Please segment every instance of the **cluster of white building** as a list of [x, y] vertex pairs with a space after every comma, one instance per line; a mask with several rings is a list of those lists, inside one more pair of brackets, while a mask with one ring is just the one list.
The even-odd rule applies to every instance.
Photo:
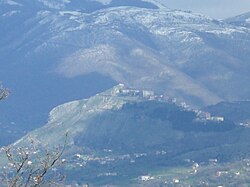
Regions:
[[209, 121], [222, 122], [224, 121], [224, 117], [220, 116], [212, 116], [211, 113], [202, 111], [200, 110], [192, 110], [189, 106], [189, 105], [184, 102], [182, 102], [178, 104], [176, 98], [172, 98], [167, 95], [155, 95], [154, 91], [148, 90], [142, 90], [126, 88], [124, 84], [119, 84], [117, 88], [114, 90], [112, 94], [117, 96], [130, 96], [135, 97], [135, 96], [144, 98], [150, 100], [165, 101], [169, 103], [174, 103], [183, 108], [184, 110], [189, 111], [194, 111], [196, 114], [198, 122], [199, 121]]
[[250, 122], [240, 122], [239, 125], [242, 126], [246, 127], [250, 127]]
[[166, 101], [171, 103], [175, 103], [177, 102], [176, 98], [172, 98], [167, 95], [157, 95], [151, 90], [141, 90], [124, 87], [126, 86], [123, 84], [119, 84], [115, 90], [114, 90], [112, 94], [116, 96], [124, 96], [141, 97], [150, 100]]
[[211, 113], [198, 110], [199, 111], [195, 111], [197, 116], [197, 120], [205, 121], [209, 121], [222, 122], [224, 121], [224, 117], [220, 116], [212, 116]]
[[143, 176], [141, 176], [138, 178], [142, 181], [147, 181], [155, 179], [154, 178], [154, 177], [147, 175]]
[[149, 98], [154, 97], [154, 93], [153, 91], [145, 90], [141, 90], [126, 88], [123, 84], [119, 84], [117, 88], [114, 90], [112, 94], [114, 95], [127, 96], [136, 96], [145, 98]]

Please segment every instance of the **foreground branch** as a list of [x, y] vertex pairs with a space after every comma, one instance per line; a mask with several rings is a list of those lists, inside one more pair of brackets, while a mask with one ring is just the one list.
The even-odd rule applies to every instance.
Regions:
[[14, 147], [6, 147], [2, 149], [7, 159], [8, 163], [5, 168], [5, 172], [1, 174], [1, 177], [7, 187], [26, 187], [49, 186], [55, 186], [55, 184], [62, 181], [65, 177], [62, 175], [53, 175], [53, 169], [61, 164], [61, 157], [62, 157], [66, 147], [68, 134], [66, 134], [64, 143], [62, 147], [57, 147], [52, 149], [50, 148], [38, 148], [35, 141], [31, 139], [31, 148], [19, 148], [15, 149]]

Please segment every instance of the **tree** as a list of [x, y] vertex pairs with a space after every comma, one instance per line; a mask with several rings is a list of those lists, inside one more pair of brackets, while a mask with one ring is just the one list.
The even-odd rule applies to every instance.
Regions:
[[61, 186], [60, 184], [65, 177], [56, 171], [56, 167], [63, 163], [65, 159], [61, 159], [66, 147], [67, 138], [68, 134], [66, 133], [65, 141], [63, 146], [59, 146], [52, 149], [48, 147], [44, 148], [38, 147], [33, 139], [30, 139], [30, 143], [31, 147], [27, 148], [23, 148], [12, 146], [4, 147], [0, 150], [5, 156], [7, 160], [7, 164], [3, 168], [3, 172], [0, 176], [1, 181], [0, 186], [4, 185], [8, 187], [27, 187], [50, 186]]
[[4, 88], [0, 83], [0, 100], [4, 99], [8, 97], [10, 93], [10, 90], [6, 88]]
[[[58, 166], [64, 162], [64, 159], [61, 159], [66, 147], [68, 135], [66, 132], [65, 137], [65, 141], [63, 145], [55, 147], [52, 150], [50, 146], [44, 147], [38, 146], [36, 141], [30, 137], [30, 147], [16, 147], [16, 145], [12, 145], [5, 147], [1, 148], [0, 153], [1, 153], [0, 158], [2, 158], [5, 156], [5, 160], [6, 165], [0, 168], [0, 186], [13, 187], [23, 187], [54, 186], [61, 186], [60, 182], [62, 182], [65, 177], [59, 173], [53, 171]], [[3, 87], [0, 82], [0, 101], [8, 97], [10, 93], [9, 89]], [[1, 157], [2, 153], [4, 156]]]

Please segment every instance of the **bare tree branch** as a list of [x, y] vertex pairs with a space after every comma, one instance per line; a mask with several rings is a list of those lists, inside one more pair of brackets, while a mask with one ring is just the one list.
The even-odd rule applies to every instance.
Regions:
[[10, 90], [6, 88], [3, 88], [3, 87], [0, 82], [0, 100], [7, 98], [10, 94]]
[[3, 148], [8, 161], [9, 170], [6, 174], [2, 174], [3, 177], [7, 186], [8, 187], [32, 187], [43, 186], [48, 185], [48, 183], [52, 184], [56, 184], [57, 182], [61, 182], [65, 178], [64, 176], [60, 178], [52, 175], [51, 171], [55, 167], [60, 163], [59, 161], [63, 154], [66, 148], [67, 140], [68, 133], [66, 133], [64, 143], [62, 148], [59, 147], [52, 149], [48, 147], [44, 149], [38, 148], [35, 144], [35, 140], [31, 139], [31, 148], [27, 149], [28, 148], [20, 148], [16, 149], [13, 147], [7, 147]]

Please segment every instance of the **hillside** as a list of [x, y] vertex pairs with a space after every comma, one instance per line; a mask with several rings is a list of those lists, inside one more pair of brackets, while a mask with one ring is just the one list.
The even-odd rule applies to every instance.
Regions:
[[[41, 146], [51, 146], [63, 144], [65, 132], [69, 132], [68, 146], [64, 156], [67, 161], [65, 167], [61, 168], [67, 175], [67, 182], [71, 183], [75, 181], [80, 184], [88, 183], [99, 186], [99, 185], [114, 184], [119, 185], [132, 184], [139, 182], [139, 177], [150, 173], [154, 174], [163, 172], [164, 168], [170, 171], [183, 166], [183, 169], [179, 176], [186, 175], [186, 169], [190, 170], [193, 162], [202, 163], [204, 168], [210, 167], [210, 159], [216, 159], [218, 164], [216, 167], [220, 167], [224, 164], [237, 162], [243, 159], [249, 158], [249, 128], [237, 126], [233, 123], [229, 121], [219, 121], [200, 119], [197, 118], [197, 112], [175, 103], [175, 100], [165, 96], [158, 96], [148, 91], [143, 91], [127, 88], [122, 85], [119, 85], [113, 88], [88, 99], [70, 102], [54, 108], [50, 113], [48, 122], [45, 126], [30, 133], [15, 143], [14, 146], [23, 147], [28, 147], [30, 137]], [[164, 172], [166, 177], [172, 173]], [[210, 168], [211, 172], [219, 168]], [[188, 177], [195, 177], [191, 175]], [[164, 177], [160, 181], [164, 180]]]
[[233, 121], [237, 123], [244, 123], [246, 124], [250, 122], [250, 101], [237, 101], [233, 102], [222, 102], [215, 105], [205, 107], [204, 110], [209, 112], [213, 115], [216, 115], [223, 116], [229, 120]]
[[225, 21], [231, 24], [238, 26], [246, 27], [250, 28], [250, 12], [246, 13], [241, 15], [226, 19]]

